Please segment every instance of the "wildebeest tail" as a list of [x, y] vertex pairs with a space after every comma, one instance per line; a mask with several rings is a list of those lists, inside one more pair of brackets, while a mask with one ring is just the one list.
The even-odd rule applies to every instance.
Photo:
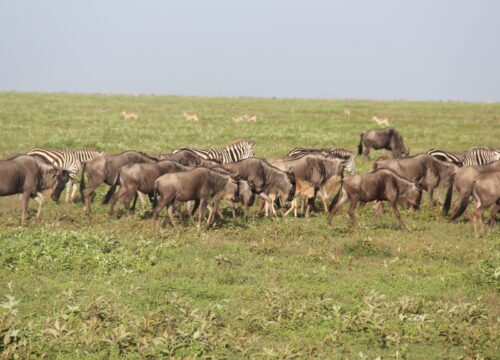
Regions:
[[362, 146], [364, 132], [360, 134], [360, 141], [358, 145], [358, 155], [361, 155], [363, 151], [363, 144]]
[[80, 191], [81, 201], [84, 202], [84, 198], [85, 182], [86, 162], [83, 166], [82, 171], [82, 173], [80, 181]]
[[467, 192], [462, 198], [459, 206], [455, 213], [453, 215], [451, 219], [453, 221], [457, 219], [459, 217], [464, 213], [468, 206], [469, 201], [472, 194], [473, 186], [474, 188], [474, 182], [470, 187]]
[[104, 204], [108, 204], [116, 190], [116, 188], [120, 181], [120, 170], [117, 174], [113, 183], [108, 191], [105, 196], [102, 203]]
[[341, 185], [338, 191], [332, 200], [329, 206], [328, 210], [330, 213], [339, 200], [341, 191], [342, 191], [343, 187], [343, 182], [341, 182]]
[[446, 195], [445, 201], [443, 205], [443, 213], [444, 215], [448, 215], [451, 206], [453, 189], [454, 186], [455, 174], [452, 174], [449, 179], [449, 184]]

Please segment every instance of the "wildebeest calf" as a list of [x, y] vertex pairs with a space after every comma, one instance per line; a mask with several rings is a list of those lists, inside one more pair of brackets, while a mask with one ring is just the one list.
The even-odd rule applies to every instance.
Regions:
[[421, 191], [416, 184], [401, 177], [392, 171], [385, 169], [381, 169], [369, 173], [357, 175], [346, 178], [329, 206], [328, 224], [331, 224], [333, 216], [346, 201], [350, 200], [350, 206], [348, 212], [350, 218], [353, 225], [357, 225], [354, 214], [358, 202], [383, 201], [387, 201], [391, 203], [393, 211], [399, 222], [401, 229], [407, 229], [401, 217], [397, 204], [400, 199], [408, 201], [415, 206], [418, 203], [421, 196]]
[[28, 205], [29, 199], [38, 196], [39, 207], [37, 213], [37, 221], [41, 222], [41, 211], [45, 201], [45, 196], [50, 195], [56, 202], [69, 179], [69, 171], [57, 168], [44, 162], [43, 160], [33, 157], [25, 155], [21, 155], [9, 159], [0, 161], [0, 196], [5, 196], [18, 194], [22, 194], [22, 224], [24, 225], [28, 218]]
[[[239, 188], [238, 181], [226, 175], [222, 175], [205, 168], [196, 168], [190, 171], [165, 174], [156, 180], [154, 186], [154, 203], [157, 204], [153, 211], [153, 224], [155, 225], [160, 211], [166, 206], [171, 223], [175, 226], [175, 221], [173, 215], [175, 202], [199, 201], [200, 205], [199, 216], [199, 226], [201, 224], [206, 208], [209, 203], [213, 203], [214, 207], [209, 216], [207, 222], [207, 228], [213, 223], [214, 216], [218, 211], [220, 201], [224, 199], [232, 203], [237, 201]], [[156, 200], [158, 195], [160, 195], [160, 201]]]
[[358, 147], [358, 153], [359, 155], [363, 154], [369, 158], [370, 149], [373, 148], [377, 150], [382, 149], [390, 150], [395, 158], [409, 155], [409, 150], [405, 146], [401, 135], [393, 128], [384, 128], [382, 129], [377, 129], [366, 131], [360, 134], [360, 141]]
[[493, 228], [496, 216], [500, 209], [500, 171], [492, 171], [484, 173], [475, 179], [472, 185], [471, 194], [476, 203], [474, 212], [471, 217], [471, 220], [473, 224], [475, 236], [477, 236], [477, 223], [479, 222], [483, 236], [485, 232], [482, 215], [485, 210], [491, 207], [493, 207], [491, 211], [489, 222], [490, 227]]

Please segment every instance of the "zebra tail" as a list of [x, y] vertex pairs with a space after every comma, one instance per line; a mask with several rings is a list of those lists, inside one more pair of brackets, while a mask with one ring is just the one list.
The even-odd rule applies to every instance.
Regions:
[[364, 132], [360, 134], [360, 141], [358, 145], [358, 155], [361, 155], [363, 151], [363, 146], [362, 144]]
[[119, 171], [115, 178], [114, 182], [113, 183], [106, 194], [102, 202], [104, 204], [108, 204], [114, 194], [116, 190], [117, 185], [119, 184], [120, 178], [120, 171]]
[[462, 198], [459, 207], [456, 211], [454, 215], [452, 216], [451, 221], [454, 221], [464, 213], [468, 206], [470, 197], [471, 197], [473, 188], [474, 186], [474, 182], [470, 187], [467, 192]]
[[446, 217], [448, 214], [451, 206], [453, 189], [454, 186], [455, 174], [452, 174], [449, 179], [449, 184], [446, 195], [445, 201], [443, 205], [443, 213]]
[[80, 181], [80, 191], [81, 201], [84, 202], [84, 198], [85, 182], [86, 162], [83, 166], [82, 171], [82, 173]]
[[338, 203], [340, 196], [340, 194], [343, 188], [343, 182], [342, 180], [341, 185], [338, 191], [332, 200], [328, 208], [328, 211], [331, 212], [336, 204]]

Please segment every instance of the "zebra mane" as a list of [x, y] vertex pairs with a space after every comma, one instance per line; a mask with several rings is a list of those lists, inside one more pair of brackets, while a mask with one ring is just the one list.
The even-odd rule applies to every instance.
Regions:
[[231, 143], [225, 146], [227, 147], [238, 144], [244, 145], [248, 145], [252, 146], [256, 144], [255, 143], [254, 141], [245, 140], [239, 139], [241, 140], [236, 140]]

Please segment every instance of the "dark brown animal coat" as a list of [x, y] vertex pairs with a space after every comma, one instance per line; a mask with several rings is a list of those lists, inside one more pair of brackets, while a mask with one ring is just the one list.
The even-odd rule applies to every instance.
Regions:
[[393, 128], [384, 128], [382, 129], [377, 129], [366, 131], [360, 134], [360, 141], [358, 147], [358, 153], [359, 155], [363, 154], [369, 158], [370, 149], [373, 148], [377, 150], [380, 149], [390, 150], [395, 158], [409, 155], [409, 151], [404, 145], [402, 136]]

